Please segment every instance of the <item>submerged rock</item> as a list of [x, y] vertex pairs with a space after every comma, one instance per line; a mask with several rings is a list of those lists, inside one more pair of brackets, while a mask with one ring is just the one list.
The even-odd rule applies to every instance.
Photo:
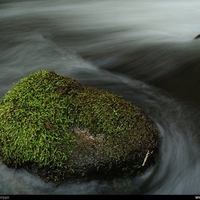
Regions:
[[82, 85], [76, 80], [66, 76], [62, 76], [50, 71], [38, 70], [16, 83], [11, 90], [7, 92], [0, 102], [0, 155], [2, 160], [7, 166], [15, 168], [24, 168], [36, 174], [46, 181], [52, 181], [56, 183], [72, 179], [111, 179], [115, 177], [125, 177], [135, 175], [143, 171], [155, 162], [155, 158], [156, 152], [159, 146], [160, 136], [156, 126], [141, 109], [135, 106], [130, 102], [117, 95], [109, 93], [106, 91]]

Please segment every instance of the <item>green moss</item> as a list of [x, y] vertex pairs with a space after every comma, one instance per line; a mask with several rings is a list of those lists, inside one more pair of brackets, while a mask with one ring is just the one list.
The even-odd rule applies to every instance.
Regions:
[[62, 179], [77, 177], [92, 177], [96, 174], [112, 174], [114, 169], [121, 174], [133, 172], [136, 166], [141, 166], [147, 151], [153, 152], [157, 148], [159, 135], [155, 125], [145, 114], [140, 108], [133, 106], [131, 102], [125, 100], [120, 96], [106, 92], [106, 91], [84, 86], [77, 81], [69, 77], [58, 75], [56, 73], [43, 70], [40, 70], [22, 79], [12, 87], [3, 98], [0, 103], [0, 150], [2, 159], [4, 163], [11, 167], [24, 167], [28, 169], [34, 167], [39, 175], [46, 180], [58, 181]]

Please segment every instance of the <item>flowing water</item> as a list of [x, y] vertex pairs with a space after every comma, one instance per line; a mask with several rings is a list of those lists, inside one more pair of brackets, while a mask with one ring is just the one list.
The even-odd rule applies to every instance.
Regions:
[[[56, 186], [51, 183], [46, 183], [37, 177], [22, 169], [14, 170], [0, 163], [0, 194], [200, 194], [200, 188], [199, 180], [200, 174], [200, 93], [200, 39], [193, 38], [200, 33], [200, 2], [196, 0], [187, 1], [183, 0], [122, 0], [43, 0], [0, 0], [0, 96], [2, 97], [17, 81], [38, 69], [54, 70], [56, 73], [73, 77], [83, 84], [100, 88], [120, 95], [134, 104], [144, 109], [156, 124], [162, 137], [162, 141], [159, 152], [159, 162], [154, 166], [148, 169], [143, 175], [131, 180], [122, 180], [116, 179], [112, 181], [69, 182]], [[118, 190], [117, 185], [128, 183], [125, 190]]]

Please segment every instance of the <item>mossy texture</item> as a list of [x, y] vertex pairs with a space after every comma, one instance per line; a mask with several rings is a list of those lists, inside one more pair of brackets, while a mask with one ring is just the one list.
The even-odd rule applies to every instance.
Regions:
[[38, 70], [16, 83], [13, 87], [0, 101], [0, 156], [4, 163], [11, 167], [23, 167], [31, 171], [33, 171], [47, 181], [59, 182], [63, 180], [78, 178], [85, 178], [89, 179], [93, 178], [102, 177], [123, 176], [138, 173], [136, 169], [148, 166], [148, 162], [144, 165], [144, 159], [149, 151], [148, 161], [150, 158], [158, 147], [159, 139], [159, 134], [155, 125], [140, 108], [133, 106], [131, 102], [125, 100], [120, 96], [80, 84], [77, 80], [48, 71], [44, 70]]

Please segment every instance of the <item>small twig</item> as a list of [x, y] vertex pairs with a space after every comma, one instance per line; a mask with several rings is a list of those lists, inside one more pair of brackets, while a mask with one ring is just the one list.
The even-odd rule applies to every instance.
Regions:
[[147, 160], [150, 153], [149, 150], [148, 150], [145, 157], [143, 162], [142, 165], [143, 166], [144, 166]]

